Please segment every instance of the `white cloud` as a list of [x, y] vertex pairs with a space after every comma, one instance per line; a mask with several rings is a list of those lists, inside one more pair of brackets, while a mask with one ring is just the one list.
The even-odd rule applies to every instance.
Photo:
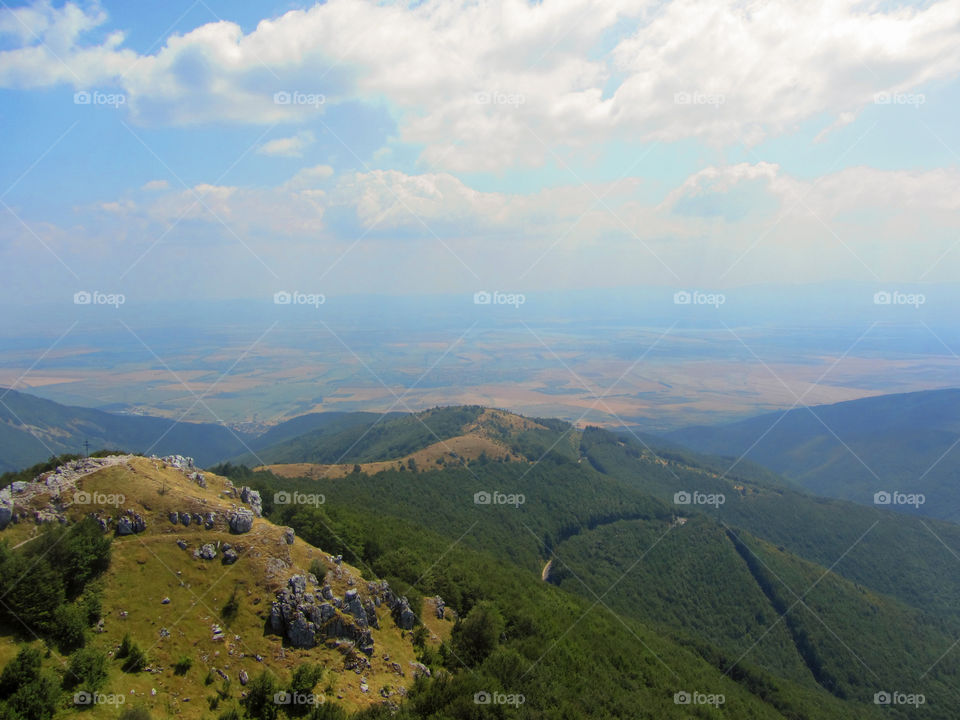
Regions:
[[149, 181], [143, 185], [141, 189], [147, 191], [152, 191], [165, 190], [169, 188], [169, 184], [167, 180], [160, 179], [158, 180], [153, 180]]
[[315, 142], [315, 138], [312, 132], [308, 131], [302, 131], [291, 137], [279, 138], [268, 141], [258, 148], [257, 153], [270, 156], [295, 157], [301, 157], [304, 150]]
[[[423, 145], [422, 159], [431, 168], [456, 172], [539, 165], [553, 160], [553, 154], [614, 139], [674, 141], [690, 137], [718, 145], [752, 142], [795, 130], [802, 122], [823, 115], [845, 125], [880, 92], [905, 92], [960, 73], [960, 0], [942, 0], [918, 7], [896, 7], [851, 0], [776, 0], [745, 6], [738, 0], [675, 0], [665, 3], [600, 0], [530, 3], [507, 0], [482, 4], [431, 0], [409, 7], [354, 0], [338, 0], [264, 21], [247, 35], [233, 22], [215, 22], [169, 38], [156, 54], [140, 57], [122, 47], [122, 35], [114, 34], [100, 44], [84, 42], [84, 33], [104, 22], [100, 9], [53, 8], [41, 2], [3, 15], [0, 27], [23, 45], [0, 53], [0, 86], [35, 87], [68, 82], [79, 88], [114, 82], [124, 91], [135, 120], [148, 124], [297, 122], [322, 115], [328, 106], [347, 100], [388, 101], [396, 113], [400, 141]], [[272, 150], [296, 154], [296, 143], [276, 140]], [[275, 102], [276, 92], [290, 93], [291, 102]], [[27, 25], [45, 41], [41, 44], [22, 26]]]

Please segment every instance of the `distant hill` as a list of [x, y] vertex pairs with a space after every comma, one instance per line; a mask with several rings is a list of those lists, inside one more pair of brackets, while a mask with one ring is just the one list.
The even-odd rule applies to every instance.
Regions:
[[252, 437], [231, 430], [218, 424], [180, 422], [158, 417], [114, 414], [95, 409], [63, 405], [14, 390], [0, 389], [0, 471], [16, 470], [46, 459], [54, 454], [83, 452], [85, 441], [89, 442], [91, 450], [106, 447], [163, 455], [178, 453], [191, 456], [204, 465], [241, 452]]
[[399, 417], [401, 413], [334, 412], [306, 414], [281, 423], [260, 435], [241, 432], [216, 423], [177, 422], [167, 418], [111, 413], [96, 409], [65, 405], [17, 391], [0, 388], [0, 472], [20, 470], [59, 454], [84, 452], [84, 442], [89, 442], [90, 449], [110, 448], [162, 456], [176, 453], [193, 457], [199, 466], [206, 466], [262, 448], [281, 444], [308, 433], [341, 432], [356, 426], [366, 427], [375, 422]]
[[924, 494], [924, 504], [890, 504], [890, 509], [960, 522], [960, 483], [956, 482], [960, 466], [960, 388], [881, 396], [763, 415], [725, 425], [689, 427], [666, 434], [667, 439], [697, 451], [729, 457], [731, 462], [741, 456], [774, 470], [813, 493], [873, 505], [875, 492]]

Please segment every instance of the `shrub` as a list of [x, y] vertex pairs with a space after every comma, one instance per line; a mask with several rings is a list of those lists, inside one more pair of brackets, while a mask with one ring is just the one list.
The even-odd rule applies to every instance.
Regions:
[[[130, 673], [137, 673], [143, 670], [147, 666], [148, 662], [146, 654], [137, 644], [129, 639], [129, 636], [125, 636], [124, 641], [126, 648], [122, 655], [119, 651], [117, 656], [124, 659], [121, 669], [125, 672]], [[120, 651], [124, 650], [123, 643]]]
[[319, 558], [314, 558], [311, 562], [309, 572], [315, 576], [322, 585], [327, 571], [326, 567]]
[[87, 619], [86, 612], [76, 604], [62, 604], [55, 612], [54, 629], [52, 635], [62, 653], [67, 654], [78, 648], [82, 647], [85, 643], [85, 633], [87, 625]]
[[192, 659], [187, 656], [182, 656], [173, 666], [175, 674], [181, 676], [186, 675], [192, 666]]
[[247, 697], [243, 700], [248, 715], [257, 720], [274, 720], [278, 712], [278, 706], [275, 702], [275, 696], [279, 689], [276, 679], [269, 670], [264, 670], [247, 685]]
[[94, 648], [88, 648], [79, 649], [71, 658], [64, 679], [63, 686], [69, 689], [78, 687], [88, 692], [93, 692], [101, 688], [107, 677], [107, 658], [106, 654]]

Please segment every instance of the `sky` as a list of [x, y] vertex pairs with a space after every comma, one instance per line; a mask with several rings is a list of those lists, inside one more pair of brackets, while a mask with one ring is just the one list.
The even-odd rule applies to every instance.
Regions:
[[123, 294], [126, 303], [272, 297], [279, 291], [336, 295], [562, 291], [638, 287], [727, 290], [759, 284], [856, 283], [882, 291], [955, 281], [960, 274], [960, 0], [926, 2], [621, 0], [382, 2], [335, 0], [321, 4], [195, 0], [103, 2], [0, 2], [0, 299], [6, 304], [70, 302], [76, 292]]

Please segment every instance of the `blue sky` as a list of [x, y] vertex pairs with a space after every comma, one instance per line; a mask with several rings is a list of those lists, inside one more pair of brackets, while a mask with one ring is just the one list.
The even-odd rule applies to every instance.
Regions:
[[148, 301], [169, 297], [265, 297], [278, 287], [311, 287], [329, 293], [469, 293], [480, 286], [524, 291], [652, 286], [733, 287], [768, 282], [946, 283], [957, 278], [960, 159], [960, 1], [948, 0], [920, 4], [774, 1], [744, 11], [737, 2], [453, 2], [398, 4], [343, 0], [321, 4], [202, 1], [193, 3], [53, 2], [12, 3], [0, 10], [0, 263], [20, 269], [1, 293], [22, 302], [44, 302], [65, 288], [112, 287]]

